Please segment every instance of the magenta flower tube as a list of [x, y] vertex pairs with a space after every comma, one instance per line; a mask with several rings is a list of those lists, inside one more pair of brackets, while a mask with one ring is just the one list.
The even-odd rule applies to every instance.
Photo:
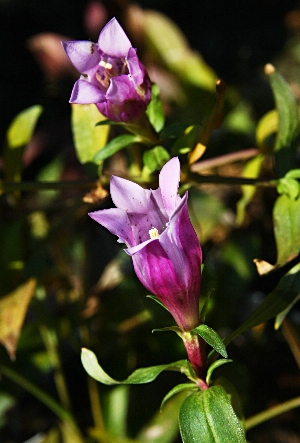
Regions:
[[147, 71], [140, 61], [127, 36], [117, 20], [113, 17], [105, 26], [100, 33], [97, 43], [86, 41], [70, 41], [62, 43], [65, 51], [71, 62], [82, 75], [74, 85], [70, 99], [70, 103], [87, 104], [95, 103], [102, 114], [112, 120], [118, 122], [129, 123], [137, 121], [145, 111], [151, 99], [151, 83]]

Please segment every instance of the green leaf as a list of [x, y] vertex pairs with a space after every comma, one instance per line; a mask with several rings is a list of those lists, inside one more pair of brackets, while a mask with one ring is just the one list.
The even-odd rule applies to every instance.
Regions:
[[208, 385], [210, 384], [212, 375], [215, 369], [227, 363], [230, 363], [234, 361], [230, 359], [220, 359], [218, 360], [217, 360], [213, 363], [210, 366], [207, 371], [206, 381]]
[[38, 119], [43, 109], [40, 105], [35, 105], [20, 112], [13, 120], [7, 131], [7, 144], [4, 150], [4, 171], [6, 180], [20, 181], [22, 169], [22, 160], [24, 149], [31, 139]]
[[[256, 191], [256, 186], [244, 185], [241, 188], [243, 194], [237, 205], [237, 215], [236, 220], [239, 225], [243, 222], [245, 214], [245, 209], [252, 199]], [[258, 155], [246, 163], [244, 167], [242, 172], [241, 177], [250, 178], [257, 178], [260, 172], [260, 171], [264, 157], [263, 155]]]
[[227, 358], [228, 354], [227, 353], [226, 348], [220, 336], [218, 335], [216, 331], [206, 325], [202, 324], [196, 328], [191, 331], [194, 333], [196, 333], [201, 337], [215, 350], [221, 355], [225, 358]]
[[299, 132], [299, 124], [298, 109], [296, 100], [290, 89], [289, 85], [285, 80], [275, 69], [272, 65], [267, 65], [265, 69], [269, 77], [271, 87], [273, 92], [277, 110], [278, 110], [279, 121], [274, 150], [276, 152], [275, 159], [275, 168], [279, 176], [283, 176], [288, 171], [292, 168], [295, 160], [295, 155], [297, 147], [294, 142]]
[[184, 401], [180, 411], [179, 422], [181, 436], [184, 443], [194, 443], [198, 442], [209, 443], [246, 443], [245, 435], [241, 427], [224, 389], [220, 386], [214, 386], [204, 391], [195, 393], [191, 395]]
[[146, 45], [158, 56], [168, 69], [176, 73], [183, 81], [204, 89], [215, 92], [215, 85], [217, 76], [201, 57], [199, 53], [191, 50], [185, 37], [178, 27], [166, 16], [159, 12], [152, 10], [146, 10], [143, 15], [143, 28]]
[[293, 178], [290, 178], [285, 176], [285, 177], [280, 179], [278, 184], [277, 186], [277, 190], [279, 194], [286, 194], [289, 198], [293, 199], [297, 199], [299, 195], [300, 191], [300, 185], [298, 181]]
[[99, 163], [104, 160], [108, 158], [120, 150], [129, 145], [136, 142], [140, 142], [140, 138], [138, 136], [130, 134], [125, 134], [114, 138], [105, 146], [100, 150], [98, 151], [94, 157], [94, 162]]
[[104, 116], [103, 118], [94, 104], [72, 104], [72, 128], [77, 156], [79, 160], [82, 164], [93, 162], [96, 153], [106, 145], [109, 132], [109, 125], [99, 126], [99, 121], [102, 117], [102, 122], [106, 121]]
[[296, 200], [284, 194], [277, 198], [273, 209], [274, 231], [277, 250], [277, 264], [282, 265], [296, 256], [300, 251], [300, 196]]
[[38, 119], [43, 109], [41, 105], [35, 105], [31, 107], [24, 110], [17, 115], [14, 119], [9, 128], [7, 132], [7, 139], [10, 149], [19, 148], [29, 143]]
[[100, 382], [107, 385], [130, 384], [139, 384], [148, 383], [152, 381], [162, 372], [166, 370], [175, 371], [187, 374], [189, 373], [188, 366], [186, 360], [182, 360], [169, 364], [137, 369], [125, 380], [121, 381], [117, 381], [110, 377], [101, 367], [98, 362], [97, 358], [93, 352], [85, 348], [82, 348], [81, 359], [84, 367], [86, 371], [91, 377]]
[[179, 384], [170, 390], [163, 399], [161, 404], [160, 409], [162, 411], [165, 404], [171, 397], [182, 391], [187, 390], [199, 390], [199, 389], [195, 383], [182, 383], [184, 384]]
[[160, 97], [160, 93], [159, 88], [157, 84], [153, 83], [152, 86], [152, 97], [146, 111], [150, 122], [154, 128], [156, 132], [158, 132], [162, 130], [164, 126], [165, 122], [165, 117], [162, 103]]
[[274, 149], [269, 146], [268, 139], [278, 131], [279, 122], [278, 111], [276, 110], [271, 110], [262, 117], [259, 121], [256, 130], [256, 143], [258, 147], [262, 153], [268, 153]]
[[200, 125], [191, 125], [187, 127], [182, 135], [176, 140], [171, 149], [172, 155], [176, 155], [188, 152], [192, 150], [195, 146], [198, 140], [200, 135], [201, 129]]
[[280, 327], [283, 321], [288, 314], [289, 312], [292, 308], [300, 299], [300, 291], [299, 293], [294, 299], [287, 307], [286, 309], [276, 316], [274, 327], [277, 331]]
[[225, 339], [224, 342], [227, 345], [237, 336], [244, 331], [252, 328], [270, 319], [275, 317], [286, 309], [294, 300], [300, 292], [300, 262], [286, 273], [281, 279], [276, 287], [262, 302], [245, 323], [244, 323]]
[[150, 150], [144, 152], [143, 157], [143, 161], [145, 165], [151, 173], [155, 171], [160, 171], [161, 169], [164, 165], [170, 158], [170, 156], [167, 150], [162, 146], [156, 146], [156, 147]]

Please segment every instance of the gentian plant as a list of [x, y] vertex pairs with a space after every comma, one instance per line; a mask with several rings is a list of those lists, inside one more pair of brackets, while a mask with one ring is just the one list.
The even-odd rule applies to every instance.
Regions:
[[[241, 333], [275, 317], [275, 330], [285, 323], [282, 333], [296, 358], [300, 351], [297, 335], [286, 316], [300, 298], [300, 170], [295, 167], [300, 126], [298, 105], [288, 85], [271, 64], [265, 68], [274, 96], [277, 109], [262, 117], [255, 135], [251, 132], [249, 140], [256, 141], [257, 147], [218, 156], [216, 148], [210, 158], [210, 148], [227, 128], [242, 125], [252, 128], [242, 110], [233, 110], [217, 138], [210, 135], [221, 125], [223, 113], [234, 106], [231, 95], [230, 106], [224, 108], [225, 86], [187, 45], [176, 28], [159, 15], [145, 13], [145, 52], [156, 43], [157, 53], [177, 80], [173, 85], [180, 100], [187, 100], [186, 121], [196, 108], [196, 120], [202, 113], [208, 116], [197, 123], [176, 122], [169, 101], [163, 106], [158, 86], [152, 82], [129, 39], [116, 19], [111, 19], [101, 31], [97, 43], [86, 41], [63, 41], [64, 52], [81, 75], [71, 92], [72, 122], [75, 148], [80, 166], [72, 156], [79, 179], [73, 181], [57, 180], [67, 175], [69, 164], [62, 172], [63, 160], [55, 160], [32, 182], [22, 181], [22, 167], [34, 157], [31, 150], [23, 160], [24, 147], [29, 143], [42, 108], [36, 105], [20, 113], [8, 128], [0, 179], [1, 219], [6, 226], [1, 230], [2, 254], [0, 298], [0, 341], [6, 348], [11, 359], [15, 359], [19, 336], [29, 303], [33, 299], [32, 310], [28, 318], [36, 318], [36, 325], [28, 330], [20, 350], [30, 356], [20, 362], [19, 368], [35, 366], [34, 377], [53, 374], [58, 396], [53, 398], [20, 374], [12, 362], [6, 363], [1, 353], [0, 373], [38, 397], [59, 419], [58, 429], [51, 429], [43, 441], [74, 443], [98, 442], [103, 443], [172, 443], [178, 433], [178, 424], [183, 443], [246, 443], [245, 431], [264, 421], [300, 405], [300, 396], [244, 420], [238, 393], [230, 381], [238, 373], [227, 353], [227, 345]], [[276, 264], [272, 265], [261, 259], [255, 260], [260, 276], [281, 269], [278, 283], [244, 323], [233, 331], [227, 323], [228, 318], [239, 318], [242, 303], [231, 284], [245, 288], [255, 270], [250, 252], [259, 248], [258, 234], [244, 243], [246, 227], [241, 225], [256, 186], [273, 188], [273, 225], [277, 254]], [[161, 410], [145, 426], [126, 429], [129, 389], [97, 389], [95, 380], [109, 386], [150, 383], [164, 371], [176, 371], [184, 380], [172, 388], [173, 378], [169, 380], [171, 390], [161, 400]], [[74, 418], [69, 387], [64, 375], [64, 364], [72, 352], [77, 362], [80, 349], [82, 363], [90, 378], [81, 370], [80, 389], [87, 384], [91, 413], [89, 418]], [[86, 241], [92, 230], [101, 231], [86, 214], [116, 236], [125, 249], [110, 263], [92, 233], [93, 247]], [[241, 187], [235, 223], [228, 216], [226, 204], [216, 197], [214, 187], [201, 188], [202, 183]], [[104, 365], [111, 363], [112, 372], [126, 352], [130, 358], [122, 359], [118, 373], [127, 373], [129, 364], [133, 371], [146, 353], [154, 366], [138, 368], [123, 381], [115, 380], [103, 370], [95, 353], [87, 348], [93, 347]], [[138, 307], [145, 302], [132, 289], [137, 288], [166, 309], [159, 319], [171, 323], [157, 325], [156, 311]], [[97, 262], [100, 250], [106, 268], [94, 288], [86, 288], [94, 283], [84, 271]], [[245, 163], [242, 176], [215, 175], [218, 168], [233, 162]], [[207, 250], [205, 243], [223, 222], [226, 230], [243, 233], [235, 240], [221, 230], [221, 240]], [[4, 388], [0, 393], [0, 421], [12, 406]], [[154, 334], [144, 346], [144, 334], [139, 329], [145, 321], [154, 321]], [[101, 306], [103, 292], [113, 289], [113, 297], [121, 296], [123, 301], [115, 301], [116, 310], [110, 310], [110, 297]], [[255, 351], [246, 349], [246, 336], [239, 350], [248, 362], [256, 359]], [[55, 190], [42, 200], [39, 193], [35, 200], [30, 200], [30, 191]], [[156, 365], [156, 354], [150, 352], [152, 342], [163, 354], [163, 364]], [[214, 249], [210, 268], [202, 263], [202, 247], [205, 255]], [[165, 351], [164, 332], [170, 333], [175, 345]], [[205, 322], [215, 324], [218, 331], [230, 330], [230, 334], [223, 338]], [[34, 334], [39, 329], [40, 340], [33, 339], [33, 346], [28, 346], [27, 337]], [[57, 177], [53, 183], [43, 181], [49, 172]], [[79, 218], [81, 234], [71, 239]], [[139, 349], [128, 339], [134, 333], [138, 339]], [[132, 403], [142, 410], [140, 397], [136, 395]], [[161, 39], [157, 29], [165, 31], [169, 38]], [[187, 97], [190, 91], [198, 91], [193, 100]], [[54, 207], [58, 200], [64, 217]], [[118, 270], [111, 280], [111, 265]], [[225, 380], [223, 368], [224, 364], [230, 375]], [[90, 231], [81, 236], [83, 224]], [[210, 295], [216, 287], [218, 292], [213, 300]], [[209, 107], [209, 95], [216, 105]], [[116, 247], [116, 238], [107, 239]], [[132, 264], [135, 273], [126, 273]], [[71, 346], [65, 346], [68, 333]], [[113, 328], [115, 337], [107, 338]], [[171, 111], [166, 120], [164, 109]], [[94, 426], [85, 425], [92, 418]], [[205, 151], [208, 158], [199, 160]], [[64, 204], [70, 190], [71, 198]], [[30, 250], [33, 255], [26, 264]]]

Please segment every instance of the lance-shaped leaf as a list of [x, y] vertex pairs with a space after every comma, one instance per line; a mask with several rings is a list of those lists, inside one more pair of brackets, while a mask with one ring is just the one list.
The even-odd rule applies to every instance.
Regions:
[[162, 372], [166, 370], [181, 372], [187, 374], [189, 373], [188, 365], [186, 360], [182, 360], [169, 364], [154, 366], [146, 368], [141, 368], [134, 371], [126, 380], [120, 381], [115, 380], [108, 375], [102, 368], [99, 364], [97, 358], [93, 352], [85, 348], [82, 349], [81, 357], [82, 363], [86, 371], [91, 377], [100, 382], [107, 385], [130, 384], [141, 384], [148, 383], [152, 381]]
[[206, 390], [198, 392], [191, 395], [184, 401], [180, 411], [179, 421], [181, 436], [184, 443], [193, 443], [197, 442], [210, 443], [246, 443], [245, 434], [230, 403], [228, 396], [225, 391], [221, 386], [214, 386]]
[[43, 110], [40, 105], [35, 105], [22, 111], [15, 117], [8, 129], [7, 134], [7, 143], [4, 152], [4, 171], [6, 180], [18, 181], [21, 179], [22, 165], [22, 159], [25, 146], [29, 143], [36, 125], [38, 119]]
[[74, 139], [77, 156], [79, 160], [82, 164], [93, 162], [94, 157], [97, 152], [106, 145], [109, 132], [109, 125], [99, 125], [99, 121], [106, 121], [105, 117], [101, 115], [94, 104], [74, 105], [72, 103], [72, 128]]
[[298, 108], [296, 100], [284, 78], [278, 73], [272, 65], [268, 64], [265, 68], [265, 72], [269, 77], [271, 87], [273, 92], [277, 110], [278, 110], [279, 121], [274, 150], [275, 152], [275, 169], [279, 176], [282, 176], [293, 167], [295, 159], [296, 147], [295, 140], [299, 132], [299, 125]]
[[215, 350], [225, 358], [227, 358], [227, 353], [226, 348], [221, 338], [217, 333], [216, 331], [206, 325], [202, 324], [195, 329], [194, 328], [192, 332], [196, 333]]
[[286, 309], [300, 293], [300, 263], [298, 263], [286, 274], [282, 278], [276, 287], [262, 302], [245, 323], [244, 323], [223, 341], [227, 345], [237, 336], [244, 331], [252, 328], [263, 322], [275, 317]]
[[15, 359], [16, 349], [28, 306], [34, 294], [36, 286], [36, 282], [33, 278], [18, 287], [12, 292], [0, 299], [0, 341], [5, 347], [11, 359]]
[[[296, 199], [290, 197], [289, 195], [283, 194], [278, 197], [273, 208], [274, 231], [277, 249], [277, 264], [282, 265], [296, 256], [297, 256], [300, 251], [300, 196]], [[290, 178], [289, 180], [295, 181], [294, 179]]]
[[97, 164], [101, 163], [104, 160], [108, 158], [120, 150], [128, 146], [133, 143], [141, 141], [139, 137], [135, 135], [129, 134], [125, 134], [114, 138], [105, 146], [96, 153], [94, 157], [93, 161]]

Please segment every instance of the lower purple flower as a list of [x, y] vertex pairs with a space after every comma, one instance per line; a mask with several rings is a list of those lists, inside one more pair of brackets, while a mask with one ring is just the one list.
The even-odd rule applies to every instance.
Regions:
[[180, 164], [178, 158], [172, 158], [162, 169], [159, 176], [159, 188], [155, 190], [144, 189], [135, 183], [112, 175], [111, 182], [111, 196], [116, 208], [89, 213], [90, 217], [119, 237], [118, 241], [127, 245], [126, 251], [132, 258], [135, 271], [142, 284], [163, 303], [172, 315], [179, 327], [184, 331], [189, 331], [199, 325], [199, 300], [201, 273], [202, 253], [197, 236], [189, 218], [187, 204], [187, 192], [182, 199], [178, 194], [178, 190], [180, 175]]

